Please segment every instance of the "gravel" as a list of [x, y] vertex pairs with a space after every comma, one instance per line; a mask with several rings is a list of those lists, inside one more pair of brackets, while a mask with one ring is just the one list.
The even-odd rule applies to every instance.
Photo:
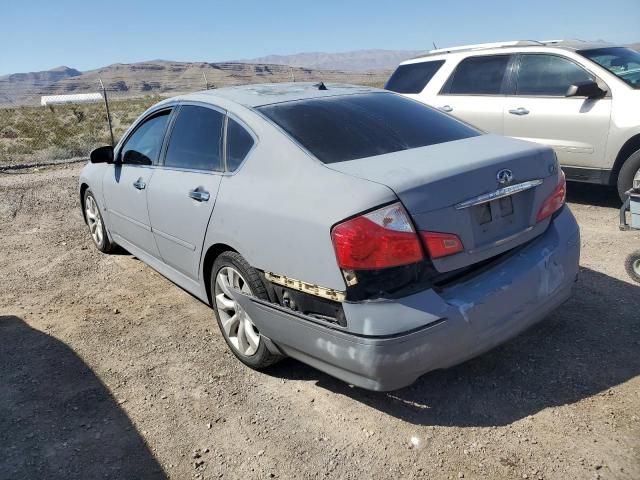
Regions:
[[177, 478], [419, 478], [640, 479], [640, 288], [626, 277], [623, 258], [640, 244], [639, 232], [619, 232], [616, 193], [601, 187], [569, 184], [569, 202], [582, 228], [582, 271], [573, 298], [538, 326], [495, 350], [459, 366], [427, 374], [409, 388], [387, 394], [355, 389], [299, 362], [287, 359], [263, 374], [244, 367], [228, 351], [209, 308], [124, 251], [107, 257], [93, 247], [78, 206], [77, 177], [81, 166], [71, 165], [0, 175], [0, 479]]

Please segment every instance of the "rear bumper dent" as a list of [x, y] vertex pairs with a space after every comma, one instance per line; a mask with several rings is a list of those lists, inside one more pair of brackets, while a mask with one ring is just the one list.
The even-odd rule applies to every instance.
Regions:
[[[565, 207], [542, 235], [516, 254], [476, 277], [436, 294], [431, 290], [411, 296], [411, 302], [384, 303], [376, 316], [375, 304], [368, 305], [366, 319], [371, 322], [392, 322], [407, 326], [398, 317], [409, 313], [415, 320], [423, 318], [422, 324], [381, 337], [361, 336], [313, 323], [270, 305], [239, 295], [238, 300], [248, 312], [262, 333], [269, 338], [285, 353], [351, 384], [372, 390], [393, 390], [409, 385], [426, 372], [455, 365], [480, 354], [508, 340], [541, 320], [570, 297], [572, 287], [578, 272], [579, 252], [579, 231], [571, 212]], [[348, 323], [352, 320], [346, 310]]]

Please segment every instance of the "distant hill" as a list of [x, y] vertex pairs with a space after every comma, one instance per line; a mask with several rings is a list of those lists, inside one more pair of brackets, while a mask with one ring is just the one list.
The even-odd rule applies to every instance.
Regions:
[[0, 76], [0, 103], [8, 103], [20, 97], [36, 93], [47, 89], [54, 83], [67, 78], [76, 77], [83, 74], [79, 71], [65, 66], [61, 66], [50, 70], [36, 72], [22, 73], [18, 73]]
[[[289, 81], [331, 81], [382, 86], [389, 75], [390, 71], [364, 72], [349, 72], [337, 70], [321, 70], [270, 64], [183, 62], [157, 60], [130, 64], [115, 64], [82, 73], [69, 68], [66, 75], [58, 69], [34, 74], [15, 74], [0, 78], [0, 103], [33, 104], [40, 101], [40, 95], [48, 95], [93, 92], [98, 91], [101, 79], [115, 98], [125, 96], [138, 96], [150, 94], [174, 94], [202, 90], [206, 89], [205, 78], [209, 86], [225, 86], [252, 83], [265, 83]], [[34, 75], [45, 80], [38, 82], [28, 80], [30, 75]], [[10, 81], [4, 81], [5, 77], [15, 79]], [[15, 80], [23, 77], [23, 81]]]
[[327, 69], [351, 71], [394, 70], [400, 62], [424, 53], [428, 50], [394, 50], [372, 49], [336, 53], [318, 52], [299, 53], [290, 55], [271, 55], [240, 61], [247, 63], [259, 63], [274, 64], [317, 69]]
[[627, 46], [637, 51], [640, 51], [640, 43], [634, 43], [627, 45]]

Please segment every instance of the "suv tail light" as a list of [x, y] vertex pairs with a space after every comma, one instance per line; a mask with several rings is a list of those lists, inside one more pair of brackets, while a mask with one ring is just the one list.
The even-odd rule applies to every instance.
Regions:
[[408, 215], [400, 203], [395, 203], [346, 221], [335, 226], [332, 230], [331, 235], [338, 263], [342, 269], [359, 270], [372, 270], [400, 266], [418, 262], [424, 258], [421, 244]]
[[421, 235], [429, 253], [432, 258], [438, 258], [454, 254], [463, 251], [463, 246], [461, 241], [458, 236], [454, 234], [422, 231]]
[[539, 222], [545, 219], [560, 209], [564, 205], [566, 198], [566, 180], [564, 172], [560, 169], [560, 178], [557, 186], [549, 197], [544, 202], [537, 215], [536, 221]]

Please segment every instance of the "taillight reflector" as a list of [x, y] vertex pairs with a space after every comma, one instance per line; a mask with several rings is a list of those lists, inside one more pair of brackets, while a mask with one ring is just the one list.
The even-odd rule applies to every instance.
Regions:
[[560, 178], [557, 186], [549, 197], [544, 202], [537, 215], [536, 221], [539, 222], [545, 219], [560, 209], [564, 205], [566, 198], [566, 180], [564, 172], [560, 169]]
[[420, 233], [426, 246], [431, 258], [438, 258], [458, 253], [464, 250], [462, 243], [458, 236], [454, 234], [446, 233], [422, 231]]
[[332, 230], [331, 235], [338, 263], [341, 269], [362, 270], [369, 270], [393, 267], [419, 262], [423, 259], [423, 251], [418, 237], [407, 214], [401, 204], [396, 203], [346, 221], [335, 226]]

